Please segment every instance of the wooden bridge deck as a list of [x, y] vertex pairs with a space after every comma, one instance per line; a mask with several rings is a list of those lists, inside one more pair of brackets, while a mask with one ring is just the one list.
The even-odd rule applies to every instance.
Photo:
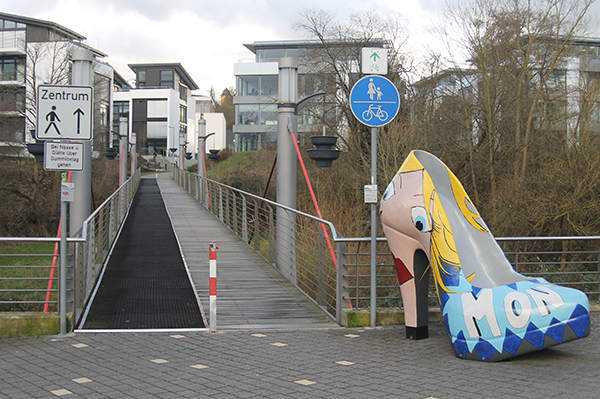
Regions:
[[331, 327], [336, 325], [334, 321], [284, 277], [271, 265], [240, 239], [197, 201], [172, 180], [169, 173], [158, 174], [157, 181], [163, 198], [195, 287], [207, 317], [209, 308], [209, 241], [216, 241], [218, 246], [217, 255], [217, 329], [280, 327]]

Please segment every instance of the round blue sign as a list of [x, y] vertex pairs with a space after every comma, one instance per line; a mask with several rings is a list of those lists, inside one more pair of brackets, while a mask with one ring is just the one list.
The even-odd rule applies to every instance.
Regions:
[[368, 126], [375, 127], [384, 126], [393, 120], [399, 111], [400, 99], [398, 91], [393, 83], [388, 79], [379, 75], [367, 75], [359, 80], [353, 87], [350, 94], [350, 104], [352, 112], [359, 121]]

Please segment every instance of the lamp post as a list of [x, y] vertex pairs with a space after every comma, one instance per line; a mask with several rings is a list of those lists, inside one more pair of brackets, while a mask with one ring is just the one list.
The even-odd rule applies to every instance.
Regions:
[[[204, 135], [206, 130], [206, 122], [203, 118], [199, 122], [198, 147], [198, 174], [201, 178], [200, 180], [202, 195], [204, 198], [203, 203], [208, 198], [203, 196], [207, 195], [207, 190], [204, 189], [205, 185], [206, 173], [206, 167], [205, 163], [206, 155], [206, 150], [205, 146], [206, 142], [206, 139], [215, 134], [215, 132], [212, 132], [207, 135]], [[201, 195], [198, 193], [198, 197]]]
[[[296, 111], [298, 71], [298, 58], [283, 57], [279, 59], [279, 93], [278, 114], [277, 161], [277, 202], [296, 210], [297, 202], [296, 198], [297, 190], [297, 157], [294, 144], [289, 130], [296, 131], [297, 120]], [[296, 253], [295, 249], [296, 235], [296, 215], [287, 212], [278, 206], [277, 210], [276, 249], [276, 268], [291, 282], [296, 283]]]
[[180, 132], [179, 137], [179, 147], [180, 151], [179, 155], [180, 161], [180, 169], [182, 170], [186, 169], [184, 167], [184, 156], [186, 141], [186, 133], [184, 132]]
[[120, 118], [119, 133], [120, 138], [119, 147], [119, 186], [122, 186], [127, 179], [127, 163], [128, 145], [127, 122], [127, 118], [122, 117]]

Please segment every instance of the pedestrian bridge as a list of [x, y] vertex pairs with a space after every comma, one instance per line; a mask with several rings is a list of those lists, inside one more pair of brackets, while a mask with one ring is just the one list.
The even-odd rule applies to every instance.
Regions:
[[335, 322], [327, 312], [284, 277], [267, 261], [179, 185], [170, 174], [162, 173], [142, 178], [127, 217], [109, 256], [96, 289], [91, 295], [88, 307], [83, 313], [77, 332], [88, 332], [118, 330], [191, 329], [208, 327], [209, 302], [209, 241], [217, 241], [217, 329], [228, 329], [268, 327], [278, 328], [336, 326]]

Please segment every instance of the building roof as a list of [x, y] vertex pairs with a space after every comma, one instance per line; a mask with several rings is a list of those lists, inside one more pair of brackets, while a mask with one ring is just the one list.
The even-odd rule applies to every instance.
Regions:
[[128, 64], [129, 67], [135, 72], [142, 69], [174, 69], [181, 78], [185, 85], [191, 90], [195, 90], [199, 89], [199, 88], [192, 78], [180, 63], [146, 63], [142, 64]]
[[124, 78], [115, 70], [113, 70], [113, 74], [114, 84], [118, 85], [121, 89], [130, 89], [131, 87], [125, 78]]
[[[25, 24], [26, 25], [33, 25], [51, 30], [70, 40], [81, 42], [87, 39], [86, 37], [63, 26], [54, 22], [34, 18], [0, 12], [0, 19], [12, 21]], [[83, 43], [77, 44], [93, 52], [95, 56], [106, 57], [106, 54]]]
[[[244, 44], [243, 45], [255, 54], [258, 49], [283, 48], [308, 48], [323, 47], [324, 43], [330, 45], [346, 46], [350, 45], [354, 46], [358, 43], [354, 41], [350, 42], [351, 41], [336, 40], [332, 39], [323, 41], [319, 40], [294, 40], [272, 41], [255, 41], [254, 43]], [[374, 38], [365, 43], [365, 44], [382, 46], [388, 42], [383, 39]]]

